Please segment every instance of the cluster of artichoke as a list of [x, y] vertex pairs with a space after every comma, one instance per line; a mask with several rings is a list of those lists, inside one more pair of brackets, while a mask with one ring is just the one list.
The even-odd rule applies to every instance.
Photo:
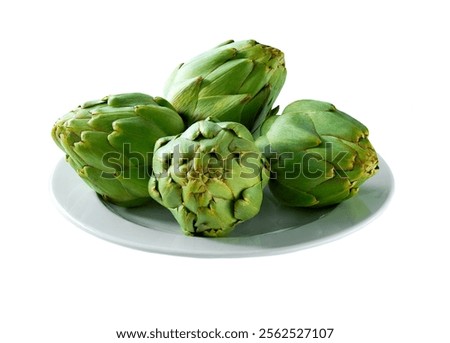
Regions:
[[87, 102], [60, 118], [52, 128], [52, 136], [57, 145], [66, 153], [66, 160], [86, 183], [106, 201], [125, 207], [143, 206], [153, 199], [170, 210], [186, 235], [217, 237], [227, 235], [240, 223], [257, 215], [262, 204], [264, 188], [267, 184], [276, 199], [288, 206], [319, 207], [336, 204], [355, 195], [362, 183], [373, 175], [379, 169], [377, 155], [368, 139], [368, 129], [354, 118], [338, 110], [329, 103], [312, 100], [300, 100], [289, 104], [279, 116], [273, 105], [287, 77], [283, 51], [250, 40], [236, 42], [228, 41], [177, 67], [167, 82], [163, 98], [137, 93], [118, 94]]

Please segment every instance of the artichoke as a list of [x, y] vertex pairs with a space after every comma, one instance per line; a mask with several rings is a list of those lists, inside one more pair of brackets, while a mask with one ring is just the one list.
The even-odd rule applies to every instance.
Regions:
[[164, 95], [173, 105], [188, 125], [211, 116], [221, 121], [234, 121], [242, 124], [252, 131], [262, 123], [271, 110], [272, 106], [284, 83], [286, 76], [286, 72], [283, 52], [275, 48], [261, 44], [253, 40], [235, 42], [230, 40], [211, 50], [206, 52], [179, 66], [172, 74], [167, 82]]
[[281, 115], [269, 117], [263, 124], [260, 130], [260, 137], [255, 141], [258, 147], [270, 161], [271, 175], [269, 187], [274, 196], [281, 202], [287, 205], [303, 207], [319, 207], [336, 204], [353, 196], [357, 193], [360, 186], [378, 171], [378, 161], [376, 152], [368, 139], [369, 131], [364, 125], [347, 114], [336, 109], [332, 104], [324, 102], [311, 100], [299, 100], [287, 106]]
[[243, 125], [233, 122], [215, 122], [209, 119], [197, 122], [180, 135], [158, 139], [155, 147], [153, 161], [153, 174], [149, 183], [149, 193], [157, 201], [170, 210], [186, 235], [207, 236], [223, 236], [231, 232], [236, 225], [255, 216], [259, 212], [263, 197], [263, 190], [268, 181], [269, 173], [249, 131]]
[[90, 101], [68, 113], [57, 121], [52, 130], [52, 136], [57, 145], [66, 153], [66, 159], [84, 181], [107, 201], [123, 206], [129, 207], [141, 205], [150, 199], [147, 189], [151, 171], [152, 152], [157, 139], [164, 136], [177, 134], [184, 130], [183, 120], [166, 100], [139, 93], [131, 93], [107, 96], [100, 100]]

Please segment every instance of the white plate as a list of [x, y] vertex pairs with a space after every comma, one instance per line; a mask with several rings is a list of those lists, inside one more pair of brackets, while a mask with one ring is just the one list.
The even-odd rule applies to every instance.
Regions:
[[360, 188], [358, 195], [334, 207], [325, 209], [305, 209], [285, 207], [278, 204], [267, 189], [260, 214], [254, 218], [237, 226], [230, 236], [225, 238], [213, 238], [189, 237], [184, 235], [170, 212], [155, 202], [141, 208], [127, 209], [105, 203], [78, 177], [73, 169], [63, 160], [57, 164], [52, 181], [52, 191], [61, 212], [79, 227], [96, 236], [124, 246], [151, 252], [194, 257], [240, 257], [270, 255], [290, 252], [314, 246], [335, 240], [359, 229], [375, 218], [386, 204], [392, 194], [394, 183], [392, 174], [387, 164], [380, 157], [380, 171]]

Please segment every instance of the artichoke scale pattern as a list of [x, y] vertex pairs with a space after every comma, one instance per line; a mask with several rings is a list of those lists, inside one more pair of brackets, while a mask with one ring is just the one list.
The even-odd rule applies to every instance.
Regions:
[[66, 159], [84, 181], [107, 201], [126, 207], [137, 206], [150, 200], [147, 189], [151, 171], [152, 154], [155, 142], [161, 137], [179, 133], [184, 130], [184, 124], [181, 118], [165, 99], [152, 97], [141, 93], [124, 93], [105, 97], [101, 99], [87, 102], [60, 118], [55, 124], [52, 130], [52, 136], [55, 142], [66, 154]]
[[149, 193], [157, 201], [170, 210], [186, 235], [211, 236], [224, 236], [233, 230], [236, 225], [257, 215], [259, 212], [263, 197], [263, 191], [269, 176], [260, 152], [258, 150], [249, 131], [241, 124], [233, 122], [216, 122], [208, 119], [194, 124], [180, 135], [162, 138], [156, 143], [153, 160], [153, 174], [149, 183]]
[[234, 42], [230, 40], [198, 56], [176, 68], [167, 82], [164, 93], [166, 98], [172, 103], [188, 125], [208, 117], [214, 117], [221, 121], [234, 121], [242, 124], [252, 131], [258, 127], [269, 113], [285, 81], [286, 71], [283, 53], [278, 49], [250, 40]]
[[287, 205], [303, 207], [321, 207], [336, 204], [355, 195], [363, 183], [375, 174], [378, 169], [378, 160], [376, 152], [368, 139], [369, 131], [363, 124], [347, 114], [338, 110], [333, 104], [314, 100], [299, 100], [288, 105], [280, 116], [271, 116], [261, 127], [256, 143], [270, 161], [271, 177], [269, 188], [277, 199]]

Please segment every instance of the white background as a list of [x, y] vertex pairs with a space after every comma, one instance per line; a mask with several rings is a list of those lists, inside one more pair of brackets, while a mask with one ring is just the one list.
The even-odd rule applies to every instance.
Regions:
[[[114, 330], [187, 329], [257, 330], [268, 327], [335, 327], [332, 342], [449, 342], [449, 272], [448, 175], [449, 165], [446, 117], [450, 117], [449, 94], [449, 13], [444, 1], [231, 1], [41, 1], [2, 2], [0, 14], [1, 59], [0, 68], [1, 103], [0, 128], [1, 165], [0, 308], [0, 342], [118, 342]], [[284, 50], [289, 75], [278, 103], [283, 107], [293, 100], [308, 98], [329, 101], [369, 126], [373, 144], [391, 167], [397, 183], [394, 197], [383, 215], [361, 230], [339, 241], [286, 255], [241, 259], [197, 259], [151, 254], [118, 246], [91, 236], [67, 221], [56, 209], [48, 187], [55, 165], [64, 155], [50, 139], [50, 129], [57, 118], [84, 101], [115, 93], [138, 91], [160, 96], [166, 77], [177, 64], [230, 38], [237, 40], [252, 38]]]

